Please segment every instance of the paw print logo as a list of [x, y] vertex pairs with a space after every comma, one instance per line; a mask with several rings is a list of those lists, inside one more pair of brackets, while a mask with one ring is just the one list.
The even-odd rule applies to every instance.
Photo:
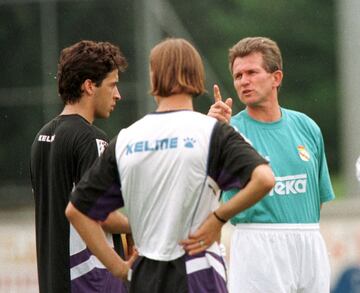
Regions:
[[187, 148], [193, 148], [196, 141], [195, 139], [187, 137], [187, 138], [184, 139], [184, 146]]

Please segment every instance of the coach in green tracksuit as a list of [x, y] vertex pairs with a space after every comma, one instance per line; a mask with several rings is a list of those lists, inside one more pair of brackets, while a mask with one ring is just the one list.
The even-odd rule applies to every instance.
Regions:
[[[235, 227], [231, 244], [229, 276], [229, 292], [246, 293], [264, 292], [269, 293], [287, 293], [292, 292], [317, 293], [330, 291], [330, 266], [324, 241], [319, 231], [320, 210], [323, 203], [335, 198], [332, 188], [325, 156], [322, 134], [316, 123], [305, 114], [281, 108], [278, 101], [278, 92], [283, 78], [281, 53], [276, 43], [268, 38], [260, 37], [244, 38], [229, 50], [229, 65], [233, 78], [234, 86], [241, 101], [247, 108], [231, 118], [230, 124], [239, 131], [270, 163], [276, 179], [275, 187], [257, 204], [232, 218], [231, 222]], [[217, 101], [211, 108], [208, 114], [222, 120], [228, 121], [232, 101], [228, 99], [225, 103], [221, 101], [219, 89], [215, 86], [215, 97]], [[223, 193], [224, 202], [231, 199], [236, 190]]]

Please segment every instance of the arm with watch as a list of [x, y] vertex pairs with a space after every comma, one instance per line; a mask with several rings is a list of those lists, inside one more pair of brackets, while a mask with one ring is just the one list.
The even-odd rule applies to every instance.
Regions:
[[210, 146], [210, 150], [208, 164], [208, 174], [218, 185], [221, 190], [229, 190], [235, 188], [239, 190], [229, 201], [220, 205], [216, 210], [209, 214], [207, 218], [195, 232], [189, 235], [188, 239], [182, 241], [183, 248], [191, 255], [204, 251], [220, 238], [222, 226], [232, 217], [255, 204], [265, 196], [273, 187], [275, 183], [275, 179], [272, 171], [268, 163], [240, 134], [227, 124], [218, 122], [214, 129]]

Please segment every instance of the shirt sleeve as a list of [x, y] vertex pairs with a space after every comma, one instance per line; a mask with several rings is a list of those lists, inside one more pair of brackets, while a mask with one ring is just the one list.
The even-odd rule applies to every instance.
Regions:
[[121, 190], [121, 185], [117, 167], [115, 153], [116, 139], [114, 139], [105, 150], [101, 156], [96, 159], [92, 167], [86, 171], [84, 175], [76, 186], [75, 190], [71, 193], [70, 200], [73, 205], [84, 214], [95, 220], [103, 221], [107, 218], [108, 214], [117, 209], [124, 206]]
[[208, 171], [209, 176], [214, 179], [222, 190], [228, 190], [234, 188], [240, 189], [244, 187], [250, 179], [253, 170], [259, 165], [268, 163], [243, 137], [230, 126], [223, 123], [217, 122], [213, 131], [210, 144]]
[[332, 186], [329, 173], [327, 162], [325, 154], [323, 138], [320, 129], [319, 131], [319, 139], [318, 143], [319, 149], [319, 182], [320, 202], [323, 203], [332, 200], [336, 197], [335, 196]]

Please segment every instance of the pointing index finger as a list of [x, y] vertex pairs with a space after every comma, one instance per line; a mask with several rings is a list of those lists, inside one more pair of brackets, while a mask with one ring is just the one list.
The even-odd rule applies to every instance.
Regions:
[[215, 84], [213, 88], [214, 92], [214, 95], [215, 103], [222, 100], [221, 93], [220, 95], [220, 90], [218, 86], [218, 85]]

